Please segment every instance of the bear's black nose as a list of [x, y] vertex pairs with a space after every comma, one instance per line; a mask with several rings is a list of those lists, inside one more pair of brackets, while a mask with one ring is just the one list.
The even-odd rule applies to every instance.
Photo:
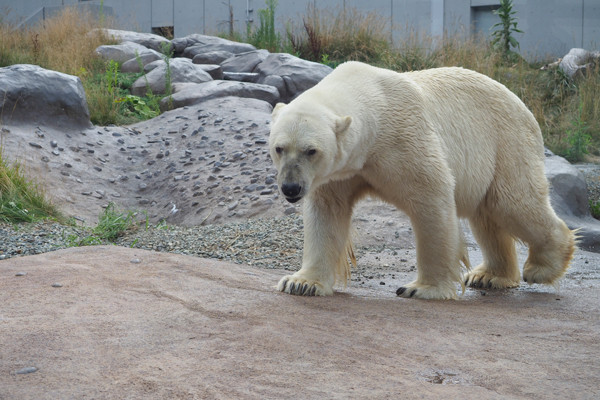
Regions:
[[296, 198], [300, 194], [301, 190], [302, 189], [300, 185], [296, 183], [285, 183], [281, 185], [281, 190], [284, 195], [289, 198]]

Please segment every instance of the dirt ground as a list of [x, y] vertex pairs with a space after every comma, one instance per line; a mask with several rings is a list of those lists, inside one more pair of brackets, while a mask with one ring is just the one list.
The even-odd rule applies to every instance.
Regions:
[[0, 399], [256, 399], [294, 397], [306, 398], [509, 399], [594, 399], [600, 397], [600, 291], [599, 254], [579, 251], [559, 291], [552, 287], [523, 285], [519, 289], [502, 291], [468, 290], [458, 301], [427, 301], [397, 298], [391, 285], [351, 286], [328, 298], [298, 297], [279, 293], [273, 288], [284, 272], [191, 257], [110, 246], [76, 248], [0, 261]]

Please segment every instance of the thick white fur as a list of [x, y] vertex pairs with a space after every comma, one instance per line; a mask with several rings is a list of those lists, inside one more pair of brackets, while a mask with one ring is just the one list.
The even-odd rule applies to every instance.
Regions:
[[[347, 255], [352, 207], [359, 199], [368, 194], [377, 196], [401, 209], [410, 217], [416, 239], [418, 277], [398, 290], [399, 296], [432, 299], [456, 298], [457, 283], [480, 287], [504, 288], [518, 286], [520, 278], [513, 238], [518, 238], [529, 245], [530, 252], [522, 276], [528, 283], [553, 283], [565, 273], [575, 247], [575, 236], [556, 215], [550, 205], [545, 174], [542, 136], [536, 120], [523, 103], [504, 86], [481, 74], [460, 68], [442, 68], [401, 74], [355, 62], [348, 62], [340, 66], [318, 84], [287, 105], [279, 105], [274, 108], [270, 143], [271, 155], [278, 172], [278, 185], [294, 183], [301, 188], [298, 198], [304, 198], [304, 253], [301, 270], [279, 281], [278, 289], [293, 294], [330, 295], [336, 281], [346, 282], [349, 276]], [[484, 255], [484, 263], [462, 277], [461, 260], [468, 268], [468, 260], [458, 221], [459, 217], [468, 219]]]

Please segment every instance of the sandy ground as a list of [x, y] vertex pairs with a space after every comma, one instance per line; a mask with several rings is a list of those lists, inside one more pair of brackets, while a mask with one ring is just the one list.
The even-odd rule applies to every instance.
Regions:
[[[106, 246], [71, 249], [0, 261], [0, 399], [143, 399], [320, 398], [408, 399], [499, 398], [592, 399], [600, 397], [600, 331], [598, 254], [580, 251], [559, 290], [543, 286], [528, 286], [506, 291], [484, 291], [469, 289], [458, 301], [426, 301], [396, 298], [390, 285], [366, 287], [355, 285], [326, 298], [288, 296], [273, 289], [283, 272], [177, 255]], [[36, 372], [19, 373], [32, 366]]]

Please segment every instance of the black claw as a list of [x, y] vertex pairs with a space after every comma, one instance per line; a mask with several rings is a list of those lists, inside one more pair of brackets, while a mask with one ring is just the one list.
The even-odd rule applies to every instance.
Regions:
[[467, 279], [469, 278], [465, 279], [464, 283], [467, 287], [468, 285], [469, 279]]
[[410, 294], [409, 298], [410, 297], [412, 298], [415, 294], [417, 291], [417, 289], [414, 289]]
[[302, 287], [301, 290], [301, 294], [304, 295], [305, 295], [307, 290], [309, 286], [306, 282]]
[[287, 280], [285, 280], [283, 284], [282, 290], [280, 291], [284, 292], [286, 289], [287, 285], [289, 281]]
[[526, 282], [528, 282], [526, 277], [523, 277], [524, 282], [528, 283]]
[[401, 296], [406, 290], [406, 288], [405, 287], [402, 287], [398, 288], [396, 292], [397, 296]]
[[312, 286], [309, 292], [310, 297], [311, 296], [314, 296], [316, 292], [316, 288], [317, 290], [316, 286]]
[[487, 285], [488, 290], [489, 289], [492, 288], [492, 283], [490, 280]]

